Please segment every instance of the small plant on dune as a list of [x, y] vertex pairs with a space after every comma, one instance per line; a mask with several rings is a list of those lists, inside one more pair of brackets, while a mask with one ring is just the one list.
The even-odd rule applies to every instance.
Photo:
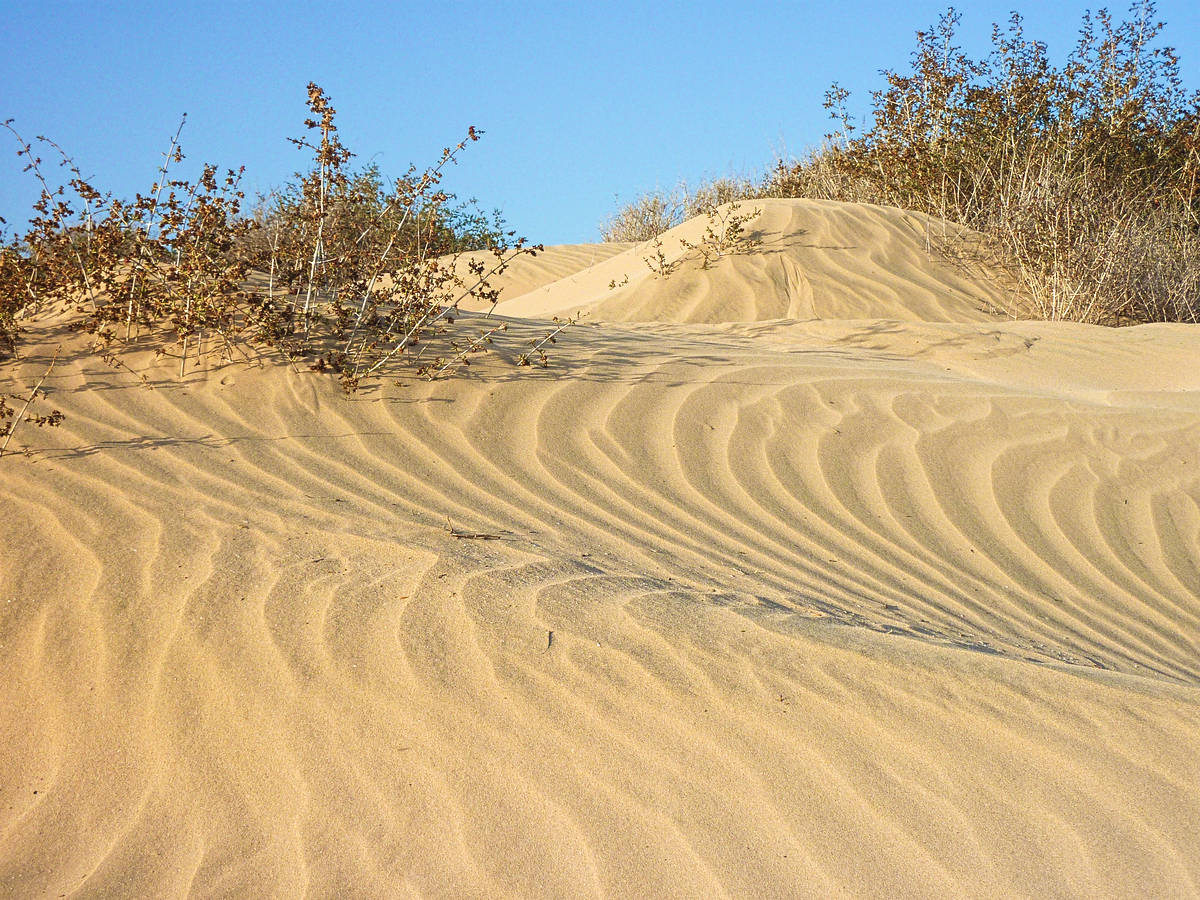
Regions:
[[521, 353], [517, 358], [517, 365], [522, 366], [532, 366], [532, 358], [536, 358], [540, 367], [547, 368], [550, 363], [544, 348], [548, 344], [556, 343], [556, 338], [562, 331], [578, 322], [578, 316], [568, 317], [564, 319], [555, 316], [551, 319], [555, 326], [546, 334], [538, 338], [530, 339], [529, 344], [531, 349], [527, 352]]
[[[643, 257], [643, 260], [655, 278], [666, 278], [673, 274], [677, 267], [679, 260], [668, 260], [661, 237], [656, 235], [652, 240], [652, 252], [650, 256]], [[609, 286], [616, 287], [615, 283]]]
[[[0, 248], [0, 353], [15, 354], [21, 318], [31, 310], [56, 304], [70, 311], [73, 326], [94, 336], [96, 351], [109, 363], [131, 369], [124, 351], [145, 349], [178, 355], [181, 378], [192, 358], [249, 359], [268, 351], [337, 377], [348, 392], [404, 362], [431, 379], [466, 364], [507, 329], [503, 323], [487, 324], [476, 336], [462, 337], [453, 328], [460, 303], [469, 296], [496, 304], [499, 293], [489, 282], [517, 255], [541, 250], [505, 231], [497, 213], [490, 219], [469, 205], [455, 205], [440, 185], [446, 169], [482, 133], [470, 127], [464, 140], [444, 150], [436, 164], [420, 171], [413, 167], [386, 187], [376, 167], [350, 171], [351, 152], [339, 140], [333, 105], [318, 85], [308, 85], [307, 135], [291, 142], [312, 155], [312, 168], [263, 200], [252, 216], [242, 215], [241, 171], [205, 165], [194, 182], [173, 175], [185, 158], [177, 129], [150, 191], [125, 202], [93, 188], [67, 154], [48, 138], [37, 138], [71, 174], [66, 186], [53, 187], [35, 148], [7, 123], [41, 192], [26, 234]], [[535, 356], [565, 325], [557, 321], [535, 348]], [[491, 254], [460, 263], [461, 252], [482, 249]]]
[[[683, 255], [668, 260], [661, 237], [656, 236], [651, 243], [652, 254], [642, 259], [656, 278], [667, 278], [674, 274], [682, 260], [691, 252], [699, 256], [702, 268], [707, 269], [727, 255], [749, 252], [761, 245], [761, 239], [746, 232], [746, 225], [763, 212], [758, 206], [744, 213], [739, 202], [718, 205], [715, 200], [702, 206], [702, 214], [706, 217], [705, 229], [700, 239], [694, 242], [680, 238]], [[610, 289], [618, 286], [615, 281], [610, 284]]]
[[948, 249], [1007, 266], [1030, 311], [1045, 318], [1111, 323], [1163, 320], [1196, 321], [1200, 314], [1200, 92], [1187, 93], [1181, 85], [1178, 55], [1169, 47], [1155, 46], [1165, 25], [1156, 21], [1153, 1], [1141, 0], [1131, 7], [1129, 20], [1117, 22], [1105, 11], [1084, 17], [1079, 42], [1063, 67], [1052, 65], [1044, 43], [1027, 38], [1020, 15], [1013, 14], [1006, 29], [993, 27], [991, 54], [973, 60], [955, 44], [959, 15], [951, 8], [932, 29], [919, 33], [910, 72], [885, 71], [886, 87], [874, 93], [870, 118], [861, 134], [845, 112], [846, 92], [834, 84], [825, 104], [840, 125], [823, 149], [805, 161], [778, 167], [764, 193], [777, 196], [814, 196], [899, 206], [965, 225], [984, 236], [983, 244], [953, 246]]
[[[645, 194], [623, 207], [609, 219], [602, 231], [602, 240], [608, 242], [631, 241], [651, 243], [651, 254], [642, 258], [655, 278], [666, 278], [674, 274], [682, 258], [668, 259], [661, 238], [662, 233], [688, 220], [702, 216], [707, 219], [704, 234], [698, 242], [681, 241], [685, 254], [693, 251], [700, 256], [703, 268], [708, 268], [723, 256], [750, 251], [761, 243], [746, 233], [745, 225], [761, 213], [760, 207], [744, 214], [740, 201], [763, 196], [763, 185], [742, 178], [721, 178], [702, 183], [694, 190], [683, 181], [671, 192], [656, 191]], [[619, 287], [615, 280], [608, 287]]]
[[[28, 423], [39, 427], [60, 425], [64, 417], [62, 412], [56, 409], [45, 415], [34, 414], [29, 411], [37, 401], [46, 397], [41, 387], [53, 370], [58, 358], [57, 350], [47, 368], [32, 390], [25, 397], [18, 394], [0, 394], [0, 438], [4, 438], [0, 445], [0, 456], [5, 455], [11, 440], [19, 424]], [[10, 400], [24, 403], [19, 412], [6, 401]]]
[[746, 224], [761, 214], [761, 208], [756, 207], [748, 212], [741, 212], [741, 203], [735, 202], [720, 206], [714, 201], [705, 206], [703, 212], [707, 220], [702, 238], [697, 243], [681, 239], [681, 245], [688, 251], [695, 251], [702, 259], [702, 268], [707, 268], [726, 255], [748, 252], [761, 244], [761, 240], [746, 233]]

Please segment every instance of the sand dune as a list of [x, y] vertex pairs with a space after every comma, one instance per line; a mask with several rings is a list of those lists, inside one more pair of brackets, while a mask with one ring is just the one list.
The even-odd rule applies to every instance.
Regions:
[[[633, 248], [638, 245], [627, 243], [599, 243], [595, 244], [553, 245], [531, 254], [513, 255], [499, 270], [494, 271], [500, 261], [491, 252], [477, 251], [461, 254], [457, 259], [460, 273], [465, 280], [469, 275], [469, 264], [474, 261], [482, 263], [489, 274], [487, 283], [501, 292], [501, 300], [505, 302], [556, 281], [571, 278], [614, 256]], [[473, 297], [467, 297], [462, 304], [463, 309], [475, 311], [488, 311], [493, 304], [481, 302]]]
[[[760, 221], [765, 249], [655, 280], [631, 247], [602, 249], [552, 248], [513, 274], [522, 295], [500, 304], [518, 340], [538, 328], [521, 318], [587, 309], [592, 315], [560, 338], [549, 370], [516, 371], [490, 356], [462, 379], [371, 389], [349, 400], [315, 374], [225, 367], [142, 388], [90, 358], [68, 359], [47, 382], [63, 428], [21, 433], [32, 454], [0, 460], [0, 644], [6, 663], [0, 715], [0, 895], [19, 896], [333, 895], [338, 896], [1200, 896], [1200, 373], [1200, 331], [1180, 325], [1123, 329], [1008, 321], [988, 311], [1001, 297], [995, 285], [929, 258], [919, 218], [892, 210], [829, 204], [769, 203]], [[33, 348], [18, 373], [27, 382], [43, 370], [49, 342]]]
[[907, 321], [983, 322], [993, 320], [1005, 297], [994, 281], [951, 264], [929, 248], [946, 233], [947, 226], [922, 215], [887, 208], [827, 201], [770, 199], [741, 203], [740, 214], [760, 213], [745, 225], [746, 235], [755, 242], [753, 252], [731, 254], [707, 269], [697, 251], [689, 251], [680, 241], [701, 244], [708, 221], [701, 216], [666, 232], [661, 238], [664, 258], [677, 268], [668, 278], [657, 277], [652, 243], [636, 245], [584, 271], [537, 287], [504, 303], [509, 315], [532, 316], [569, 315], [581, 309], [604, 321], [717, 323], [795, 318], [897, 319]]

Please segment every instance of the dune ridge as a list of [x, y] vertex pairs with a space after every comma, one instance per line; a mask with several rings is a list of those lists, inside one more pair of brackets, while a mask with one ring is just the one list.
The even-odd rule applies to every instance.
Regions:
[[[517, 273], [528, 291], [499, 305], [517, 339], [538, 333], [534, 317], [585, 309], [592, 315], [560, 337], [550, 369], [517, 372], [488, 355], [460, 379], [371, 388], [347, 401], [327, 379], [283, 369], [213, 368], [143, 389], [84, 355], [68, 358], [47, 383], [64, 426], [30, 433], [31, 457], [0, 460], [0, 646], [8, 663], [0, 708], [0, 891], [4, 895], [731, 896], [1200, 896], [1200, 556], [1200, 335], [1188, 325], [1120, 329], [1004, 320], [980, 304], [999, 299], [994, 283], [931, 263], [913, 218], [894, 210], [771, 202], [759, 226], [784, 249], [759, 251], [608, 290], [632, 247], [572, 270], [587, 249], [547, 250]], [[784, 290], [788, 265], [805, 275], [813, 310]], [[19, 376], [32, 380], [51, 348], [33, 346]], [[808, 245], [847, 233], [854, 253]]]
[[[484, 264], [486, 272], [494, 272], [488, 276], [488, 283], [500, 292], [502, 301], [507, 301], [542, 287], [547, 283], [571, 278], [614, 256], [633, 248], [633, 243], [608, 243], [554, 245], [529, 253], [516, 254], [494, 273], [498, 260], [494, 255], [486, 251], [473, 251], [461, 254], [455, 260], [456, 270], [464, 279], [468, 279], [470, 263], [475, 262]], [[482, 302], [471, 295], [462, 302], [462, 308], [471, 311], [488, 311], [493, 304]]]
[[504, 302], [504, 310], [508, 315], [543, 317], [571, 314], [580, 309], [604, 321], [646, 321], [709, 324], [770, 319], [897, 319], [907, 321], [983, 322], [996, 319], [1006, 297], [990, 271], [987, 279], [949, 262], [933, 249], [955, 229], [921, 214], [883, 207], [820, 200], [762, 199], [740, 203], [740, 214], [759, 213], [745, 225], [746, 236], [753, 242], [753, 252], [729, 254], [715, 267], [705, 268], [698, 252], [689, 252], [681, 242], [701, 243], [708, 220], [699, 216], [661, 235], [664, 257], [678, 268], [668, 277], [659, 277], [646, 261], [655, 254], [652, 243], [633, 246], [584, 271], [537, 287]]

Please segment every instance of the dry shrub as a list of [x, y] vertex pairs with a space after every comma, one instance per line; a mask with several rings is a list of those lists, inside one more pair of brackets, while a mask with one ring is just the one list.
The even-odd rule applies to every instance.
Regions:
[[111, 361], [117, 344], [130, 341], [146, 330], [161, 342], [166, 335], [185, 346], [189, 337], [211, 332], [229, 346], [239, 325], [237, 305], [249, 263], [234, 252], [236, 240], [251, 224], [239, 219], [241, 171], [218, 172], [217, 167], [206, 164], [196, 182], [170, 178], [170, 166], [184, 159], [176, 133], [152, 191], [126, 202], [101, 193], [85, 180], [70, 157], [53, 142], [40, 136], [39, 143], [51, 149], [71, 175], [67, 186], [52, 187], [34, 147], [5, 122], [21, 144], [20, 154], [42, 187], [25, 237], [5, 248], [13, 269], [5, 277], [25, 286], [24, 309], [55, 301], [69, 305], [78, 315], [74, 326], [97, 337], [97, 346]]
[[25, 283], [26, 267], [20, 254], [13, 247], [0, 247], [0, 360], [15, 354], [19, 326], [18, 321], [31, 302], [30, 287]]
[[[74, 326], [94, 336], [96, 349], [112, 364], [125, 365], [122, 351], [134, 345], [178, 356], [181, 377], [190, 357], [251, 358], [271, 351], [337, 377], [348, 392], [406, 359], [420, 373], [431, 378], [467, 362], [505, 328], [502, 323], [462, 338], [451, 329], [459, 303], [469, 295], [495, 302], [499, 293], [487, 283], [516, 255], [537, 250], [503, 229], [500, 221], [458, 204], [440, 187], [446, 168], [482, 133], [471, 127], [463, 141], [445, 149], [437, 163], [423, 170], [411, 169], [386, 187], [375, 167], [352, 173], [347, 166], [354, 155], [339, 141], [333, 106], [319, 86], [309, 84], [306, 135], [291, 142], [311, 155], [312, 165], [291, 184], [263, 199], [253, 216], [242, 215], [241, 171], [205, 165], [195, 181], [175, 177], [174, 170], [184, 159], [177, 131], [151, 190], [126, 202], [102, 193], [84, 179], [70, 157], [51, 141], [37, 138], [72, 175], [66, 186], [53, 187], [35, 148], [6, 123], [20, 143], [19, 153], [42, 189], [26, 234], [0, 249], [0, 352], [15, 353], [20, 318], [31, 309], [53, 301], [74, 311]], [[491, 261], [456, 267], [453, 254], [480, 247], [492, 251]], [[534, 354], [544, 364], [543, 341]], [[546, 340], [566, 324], [556, 322]]]
[[667, 192], [658, 190], [643, 194], [614, 213], [601, 227], [601, 239], [605, 242], [643, 242], [652, 240], [683, 221], [684, 204], [678, 190]]
[[[0, 457], [5, 454], [18, 426], [23, 423], [29, 423], [39, 427], [60, 425], [64, 417], [63, 413], [56, 409], [47, 414], [38, 414], [32, 411], [35, 404], [47, 396], [42, 390], [42, 385], [53, 370], [60, 351], [56, 351], [47, 368], [31, 391], [24, 396], [18, 393], [0, 394], [0, 443]], [[19, 412], [8, 403], [9, 399], [23, 403]]]
[[807, 198], [859, 203], [881, 203], [883, 197], [873, 181], [849, 171], [837, 159], [841, 148], [827, 140], [821, 148], [813, 151], [800, 161], [777, 160], [774, 169], [767, 174], [760, 196], [775, 198]]
[[[668, 257], [661, 236], [655, 236], [650, 242], [651, 255], [642, 258], [655, 278], [668, 278], [674, 274], [683, 260], [693, 254], [700, 259], [702, 269], [707, 269], [725, 256], [749, 252], [761, 246], [761, 237], [747, 232], [746, 225], [763, 212], [759, 206], [744, 212], [740, 201], [717, 204], [717, 194], [712, 194], [712, 199], [698, 201], [702, 204], [699, 214], [705, 218], [705, 228], [698, 241], [693, 242], [680, 237], [681, 254], [673, 258]], [[609, 284], [610, 290], [629, 282], [627, 277], [620, 285], [614, 280]]]
[[702, 201], [701, 214], [706, 217], [705, 229], [699, 241], [693, 242], [681, 239], [680, 244], [686, 252], [695, 252], [701, 259], [702, 268], [707, 269], [717, 261], [727, 255], [749, 252], [761, 244], [761, 239], [748, 235], [745, 226], [763, 211], [758, 207], [743, 212], [741, 202], [720, 201], [715, 191], [712, 198]]
[[707, 215], [710, 209], [737, 201], [763, 196], [761, 183], [738, 177], [723, 177], [701, 182], [699, 186], [692, 188], [684, 181], [669, 191], [658, 190], [646, 193], [618, 209], [601, 227], [601, 239], [605, 242], [639, 242], [651, 241], [669, 229], [698, 216]]
[[959, 15], [951, 8], [930, 31], [919, 33], [910, 72], [885, 71], [886, 87], [873, 94], [872, 113], [862, 135], [845, 113], [846, 92], [834, 84], [825, 104], [840, 125], [823, 149], [801, 162], [778, 166], [765, 192], [777, 196], [810, 196], [885, 204], [919, 211], [967, 226], [987, 238], [974, 252], [1008, 267], [1029, 310], [1042, 317], [1114, 324], [1162, 320], [1195, 321], [1200, 313], [1197, 286], [1200, 249], [1200, 92], [1188, 93], [1181, 87], [1178, 57], [1170, 47], [1155, 46], [1163, 30], [1150, 0], [1133, 4], [1128, 21], [1117, 22], [1105, 11], [1085, 16], [1078, 45], [1062, 68], [1051, 64], [1044, 43], [1026, 37], [1020, 15], [1013, 14], [1006, 29], [993, 27], [991, 54], [972, 60], [954, 42]]
[[[504, 328], [502, 323], [466, 339], [432, 340], [446, 336], [461, 301], [470, 295], [495, 303], [499, 294], [489, 283], [517, 254], [537, 251], [494, 222], [449, 205], [453, 198], [440, 187], [445, 171], [468, 144], [482, 135], [472, 127], [463, 141], [445, 149], [436, 164], [422, 171], [412, 168], [385, 189], [375, 168], [352, 175], [345, 167], [352, 155], [340, 142], [328, 98], [314, 84], [309, 86], [309, 136], [292, 142], [313, 154], [314, 166], [299, 182], [267, 198], [258, 216], [263, 237], [256, 242], [255, 266], [269, 273], [256, 318], [259, 338], [293, 358], [314, 357], [317, 370], [335, 372], [350, 391], [365, 377], [378, 374], [403, 355], [412, 358], [419, 373], [432, 377], [470, 360], [470, 355], [486, 348]], [[471, 260], [464, 268], [456, 266], [454, 256], [468, 249], [487, 249], [492, 261]]]
[[684, 221], [701, 216], [708, 216], [715, 208], [740, 201], [755, 199], [762, 195], [762, 183], [743, 177], [728, 176], [702, 181], [695, 189], [683, 182], [680, 187], [683, 199]]

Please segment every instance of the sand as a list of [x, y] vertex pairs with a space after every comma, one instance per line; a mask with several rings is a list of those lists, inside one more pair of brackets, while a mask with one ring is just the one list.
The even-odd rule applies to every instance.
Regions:
[[[754, 225], [761, 247], [704, 269], [692, 258], [664, 281], [642, 263], [647, 247], [554, 247], [513, 271], [500, 308], [519, 340], [551, 314], [589, 313], [559, 338], [547, 370], [513, 370], [497, 352], [454, 380], [373, 387], [346, 401], [330, 379], [280, 368], [210, 367], [176, 380], [165, 363], [151, 389], [89, 357], [69, 354], [45, 383], [63, 427], [18, 433], [30, 454], [0, 459], [0, 896], [323, 896], [452, 897], [1200, 896], [1200, 328], [1159, 324], [1119, 330], [1002, 317], [999, 279], [948, 264], [925, 243], [931, 223], [894, 209], [770, 200]], [[62, 331], [36, 322], [18, 381], [36, 381]]]

